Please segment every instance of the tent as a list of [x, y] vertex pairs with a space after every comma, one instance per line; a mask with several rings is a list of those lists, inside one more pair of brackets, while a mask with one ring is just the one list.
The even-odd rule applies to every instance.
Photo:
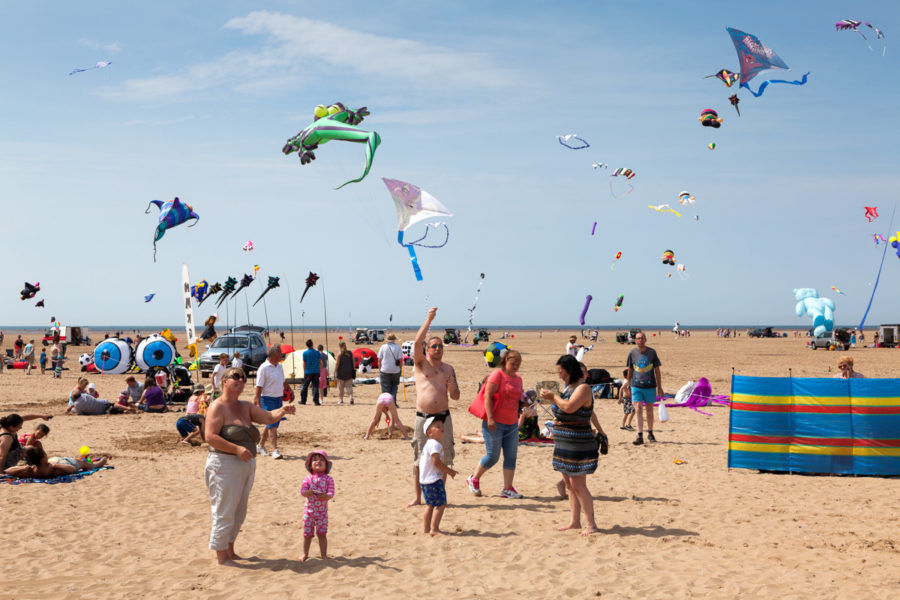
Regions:
[[377, 354], [372, 349], [362, 347], [360, 348], [356, 348], [352, 351], [355, 369], [359, 368], [360, 359], [367, 358], [371, 359], [370, 365], [374, 369], [379, 369], [379, 362]]
[[[303, 379], [304, 375], [303, 359], [302, 358], [303, 351], [298, 350], [285, 355], [282, 364], [283, 371], [286, 379]], [[324, 352], [328, 358], [328, 376], [334, 377], [336, 365], [336, 358], [329, 352]]]

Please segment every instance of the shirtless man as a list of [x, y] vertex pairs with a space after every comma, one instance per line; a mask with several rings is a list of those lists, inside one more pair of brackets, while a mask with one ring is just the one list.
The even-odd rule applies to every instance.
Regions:
[[421, 451], [427, 439], [423, 428], [427, 418], [434, 416], [444, 422], [445, 433], [442, 442], [444, 452], [443, 463], [449, 466], [453, 465], [455, 453], [453, 428], [449, 410], [449, 399], [459, 400], [460, 392], [455, 371], [451, 366], [442, 362], [444, 346], [441, 338], [437, 336], [430, 337], [425, 345], [426, 336], [438, 309], [434, 307], [429, 310], [425, 321], [418, 331], [413, 346], [413, 353], [416, 396], [416, 418], [412, 445], [414, 453], [414, 479], [415, 499], [406, 506], [421, 505], [422, 492], [419, 482], [419, 471], [418, 462]]

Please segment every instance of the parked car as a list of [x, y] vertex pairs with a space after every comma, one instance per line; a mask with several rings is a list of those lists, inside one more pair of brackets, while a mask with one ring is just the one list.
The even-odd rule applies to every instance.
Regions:
[[450, 328], [446, 328], [445, 333], [443, 337], [443, 342], [445, 345], [454, 344], [461, 344], [460, 332], [458, 329]]
[[880, 346], [891, 348], [896, 347], [900, 338], [900, 324], [882, 324], [879, 328]]
[[770, 326], [765, 328], [759, 328], [748, 330], [748, 336], [752, 338], [769, 338], [782, 337], [781, 333], [774, 331]]
[[642, 331], [638, 328], [634, 328], [626, 332], [616, 332], [616, 342], [626, 344], [634, 344], [636, 335]]
[[245, 372], [249, 373], [256, 370], [267, 358], [267, 347], [263, 336], [264, 328], [256, 326], [243, 326], [234, 328], [226, 334], [219, 336], [199, 358], [201, 377], [208, 377], [219, 362], [219, 355], [225, 352], [229, 357], [229, 364], [235, 352], [239, 352], [243, 362]]
[[353, 344], [367, 344], [371, 343], [369, 335], [369, 331], [365, 328], [356, 328], [355, 333], [353, 339]]
[[838, 349], [849, 350], [850, 346], [850, 330], [845, 328], [837, 328], [832, 331], [824, 331], [821, 335], [813, 337], [807, 344], [813, 350], [821, 348], [826, 349]]
[[369, 343], [385, 342], [386, 337], [386, 333], [384, 329], [368, 329], [367, 334], [369, 339]]
[[47, 330], [42, 338], [42, 345], [47, 346], [55, 341], [58, 333], [58, 340], [63, 343], [75, 346], [92, 344], [88, 335], [88, 327], [80, 327], [62, 326], [58, 328], [54, 327]]
[[490, 334], [486, 328], [479, 328], [477, 335], [473, 338], [473, 343], [477, 345], [480, 342], [489, 342]]

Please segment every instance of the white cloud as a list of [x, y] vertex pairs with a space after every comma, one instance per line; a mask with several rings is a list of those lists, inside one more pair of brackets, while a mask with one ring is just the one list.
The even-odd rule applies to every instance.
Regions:
[[158, 99], [221, 86], [244, 92], [257, 94], [288, 88], [326, 72], [336, 72], [358, 77], [370, 77], [411, 90], [435, 90], [442, 93], [449, 87], [456, 89], [499, 89], [514, 85], [517, 76], [509, 70], [496, 67], [482, 54], [459, 51], [408, 39], [390, 37], [358, 31], [327, 22], [267, 11], [256, 11], [244, 16], [229, 20], [224, 27], [251, 36], [261, 36], [264, 40], [257, 49], [232, 51], [215, 60], [186, 67], [179, 74], [128, 80], [119, 88], [104, 91], [104, 95], [111, 97]]
[[88, 48], [95, 50], [101, 50], [109, 54], [114, 54], [120, 52], [122, 49], [122, 45], [118, 42], [103, 43], [87, 39], [79, 39], [78, 43]]

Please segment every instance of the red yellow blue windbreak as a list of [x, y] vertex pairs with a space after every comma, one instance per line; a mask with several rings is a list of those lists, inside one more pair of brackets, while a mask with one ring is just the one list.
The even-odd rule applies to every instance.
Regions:
[[794, 472], [878, 475], [900, 475], [900, 379], [860, 379], [780, 378], [733, 376], [732, 381], [732, 397], [729, 428], [728, 467]]

